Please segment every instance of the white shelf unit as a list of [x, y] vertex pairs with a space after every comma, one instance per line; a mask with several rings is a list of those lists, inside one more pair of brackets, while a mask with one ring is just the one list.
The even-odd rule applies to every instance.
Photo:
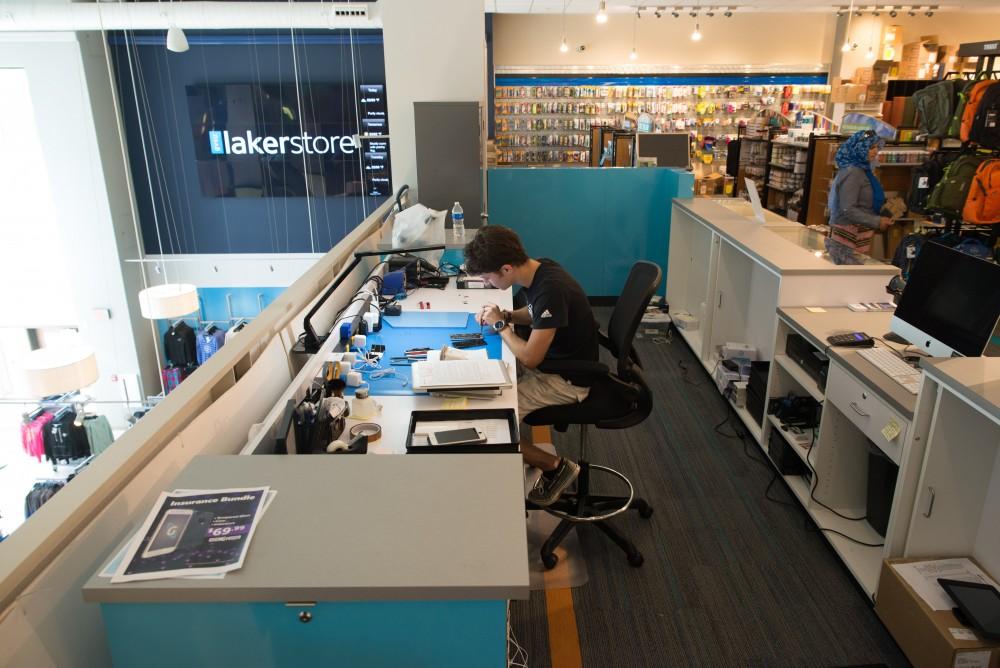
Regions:
[[[1000, 358], [966, 358], [941, 362], [925, 370], [924, 384], [918, 399], [913, 440], [924, 447], [903, 556], [936, 558], [971, 555], [991, 576], [1000, 577], [1000, 430]], [[992, 401], [975, 401], [984, 394], [991, 395]], [[916, 447], [906, 453], [912, 457], [919, 455]]]

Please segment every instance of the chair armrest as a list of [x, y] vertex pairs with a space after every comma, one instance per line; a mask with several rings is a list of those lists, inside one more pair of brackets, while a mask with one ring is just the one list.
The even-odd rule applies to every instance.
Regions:
[[572, 360], [546, 360], [537, 367], [540, 372], [547, 373], [569, 373], [581, 375], [585, 375], [591, 378], [602, 378], [609, 375], [610, 371], [607, 365], [596, 361]]

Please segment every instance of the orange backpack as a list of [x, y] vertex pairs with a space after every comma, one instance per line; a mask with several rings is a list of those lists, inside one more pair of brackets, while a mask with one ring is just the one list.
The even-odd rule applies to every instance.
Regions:
[[984, 224], [993, 224], [1000, 223], [1000, 159], [989, 159], [980, 164], [972, 181], [962, 213], [963, 219], [971, 223]]
[[960, 130], [960, 139], [963, 143], [969, 141], [970, 135], [970, 131], [974, 122], [979, 105], [986, 90], [990, 86], [1000, 82], [993, 80], [983, 80], [975, 83], [969, 91], [967, 101], [962, 116]]

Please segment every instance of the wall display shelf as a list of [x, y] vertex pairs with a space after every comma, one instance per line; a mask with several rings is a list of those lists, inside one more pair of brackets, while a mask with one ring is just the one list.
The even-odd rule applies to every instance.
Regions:
[[499, 164], [517, 164], [531, 157], [517, 152], [517, 148], [537, 142], [531, 131], [548, 130], [554, 136], [546, 140], [548, 145], [557, 145], [566, 162], [580, 162], [577, 145], [589, 150], [589, 137], [583, 136], [584, 144], [573, 144], [582, 130], [585, 134], [590, 125], [622, 126], [627, 117], [650, 114], [654, 132], [690, 131], [694, 136], [715, 137], [718, 149], [723, 149], [726, 139], [735, 138], [739, 128], [766, 110], [788, 114], [803, 111], [824, 111], [829, 90], [824, 76], [799, 75], [699, 76], [637, 76], [621, 75], [600, 77], [514, 76], [497, 75], [494, 109]]

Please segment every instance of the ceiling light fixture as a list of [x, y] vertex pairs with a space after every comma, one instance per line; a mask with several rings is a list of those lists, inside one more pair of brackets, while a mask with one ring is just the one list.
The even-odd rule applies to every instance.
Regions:
[[700, 31], [700, 24], [696, 22], [695, 30], [691, 34], [691, 40], [697, 42], [702, 39], [702, 34]]
[[732, 7], [729, 7], [724, 13], [724, 17], [729, 18], [733, 16], [733, 14]]
[[560, 52], [565, 53], [569, 51], [568, 43], [566, 42], [565, 37], [564, 37], [559, 48]]
[[638, 56], [636, 46], [636, 42], [637, 22], [640, 17], [639, 10], [637, 7], [633, 22], [632, 49], [629, 55], [629, 59], [633, 61], [637, 60]]
[[848, 20], [845, 33], [845, 40], [841, 48], [841, 51], [846, 53], [856, 48], [856, 45], [852, 46], [850, 35], [851, 25], [854, 12], [854, 0], [851, 0], [847, 15]]
[[599, 24], [605, 24], [608, 20], [608, 16], [606, 8], [606, 0], [600, 0], [599, 7], [598, 11], [595, 17], [596, 22]]
[[166, 42], [166, 47], [169, 51], [177, 53], [182, 53], [189, 50], [189, 43], [182, 29], [172, 24], [167, 31]]
[[562, 40], [559, 49], [561, 53], [567, 53], [569, 50], [568, 44], [566, 38], [566, 16], [567, 0], [563, 0], [562, 17]]

